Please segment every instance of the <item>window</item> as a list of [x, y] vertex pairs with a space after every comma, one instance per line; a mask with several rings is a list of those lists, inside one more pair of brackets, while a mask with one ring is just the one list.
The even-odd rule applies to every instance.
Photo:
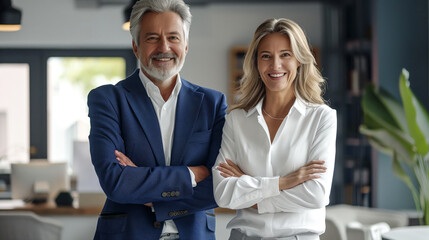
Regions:
[[8, 169], [11, 162], [25, 162], [34, 159], [44, 158], [54, 162], [68, 161], [70, 167], [73, 167], [72, 157], [73, 141], [88, 141], [89, 129], [89, 120], [86, 100], [89, 90], [102, 84], [115, 83], [135, 71], [137, 61], [131, 49], [80, 49], [66, 50], [44, 49], [0, 49], [0, 169]]
[[125, 60], [120, 57], [50, 57], [47, 62], [48, 112], [48, 157], [51, 162], [68, 162], [71, 168], [73, 164], [73, 151], [75, 141], [82, 142], [87, 142], [90, 126], [88, 115], [87, 102], [87, 96], [90, 90], [98, 86], [106, 84], [115, 84], [120, 80], [125, 78]]
[[29, 65], [25, 63], [18, 63], [14, 64], [0, 64], [0, 149], [0, 167], [13, 162], [28, 162], [29, 160], [29, 110]]

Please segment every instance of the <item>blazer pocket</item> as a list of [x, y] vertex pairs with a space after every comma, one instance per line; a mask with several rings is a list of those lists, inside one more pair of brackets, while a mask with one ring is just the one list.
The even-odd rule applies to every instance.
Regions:
[[216, 226], [215, 214], [211, 212], [206, 212], [207, 226], [207, 227], [210, 231], [215, 232], [215, 224]]
[[97, 230], [101, 233], [109, 233], [111, 234], [124, 232], [126, 228], [127, 221], [128, 215], [127, 213], [117, 212], [105, 212], [107, 213], [102, 213], [100, 214], [98, 219]]
[[206, 131], [195, 132], [190, 136], [189, 143], [205, 143], [210, 141], [211, 137], [212, 130], [208, 130]]

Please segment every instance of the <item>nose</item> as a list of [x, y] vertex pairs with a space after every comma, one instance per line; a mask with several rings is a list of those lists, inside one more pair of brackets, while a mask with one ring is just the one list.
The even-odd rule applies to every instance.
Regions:
[[277, 69], [281, 68], [281, 60], [279, 56], [274, 56], [272, 61], [272, 65], [273, 69]]
[[164, 53], [169, 51], [170, 49], [169, 43], [167, 39], [164, 37], [160, 38], [160, 39], [158, 43], [158, 51], [163, 52], [164, 52]]

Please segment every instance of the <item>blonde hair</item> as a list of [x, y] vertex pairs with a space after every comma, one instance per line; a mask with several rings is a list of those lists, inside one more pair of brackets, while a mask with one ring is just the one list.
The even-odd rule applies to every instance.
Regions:
[[266, 36], [273, 33], [280, 33], [289, 37], [291, 45], [292, 51], [300, 65], [296, 78], [294, 82], [294, 86], [296, 97], [306, 102], [316, 104], [324, 104], [325, 102], [322, 97], [325, 81], [316, 66], [316, 62], [309, 45], [306, 37], [302, 29], [294, 22], [288, 19], [269, 19], [263, 22], [256, 30], [253, 38], [245, 57], [243, 66], [244, 74], [240, 82], [239, 92], [240, 96], [237, 102], [230, 107], [230, 110], [237, 109], [243, 109], [247, 111], [256, 105], [265, 95], [265, 86], [259, 76], [257, 61], [257, 54], [260, 41]]

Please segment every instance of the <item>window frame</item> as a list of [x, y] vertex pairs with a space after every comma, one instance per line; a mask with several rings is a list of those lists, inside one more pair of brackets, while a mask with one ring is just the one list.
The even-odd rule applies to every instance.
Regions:
[[47, 90], [47, 62], [49, 58], [54, 57], [120, 57], [124, 58], [126, 65], [126, 76], [132, 74], [137, 67], [137, 61], [132, 49], [122, 49], [0, 49], [0, 64], [13, 63], [25, 63], [29, 64], [30, 72], [29, 81], [29, 86], [30, 132], [30, 154], [30, 161], [33, 159], [47, 159], [48, 151], [48, 115], [47, 111], [48, 107]]

